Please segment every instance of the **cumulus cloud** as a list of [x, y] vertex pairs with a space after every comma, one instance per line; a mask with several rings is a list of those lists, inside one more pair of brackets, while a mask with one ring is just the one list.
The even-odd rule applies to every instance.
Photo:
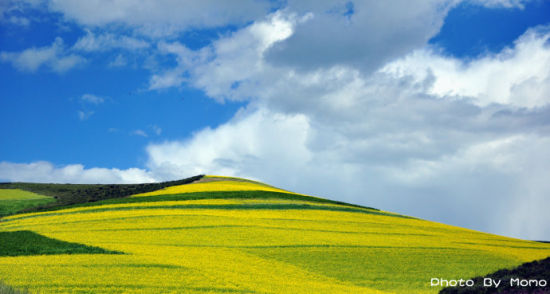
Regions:
[[55, 166], [49, 162], [41, 161], [30, 163], [22, 163], [0, 162], [0, 180], [24, 182], [67, 183], [144, 183], [157, 181], [148, 172], [141, 169], [133, 168], [122, 170], [114, 168], [113, 169], [101, 168], [86, 168], [82, 165], [76, 164], [61, 166]]
[[309, 2], [297, 1], [289, 1], [288, 9], [301, 13], [311, 13], [313, 17], [308, 21], [296, 26], [294, 34], [285, 40], [272, 47], [267, 53], [267, 61], [276, 64], [282, 64], [303, 69], [314, 69], [327, 66], [342, 65], [355, 66], [367, 71], [373, 70], [394, 58], [401, 56], [416, 48], [423, 47], [426, 42], [439, 31], [448, 10], [454, 5], [456, 1], [403, 1], [392, 1], [392, 7], [400, 9], [389, 9], [387, 3], [376, 1], [324, 1], [313, 5]]
[[121, 24], [131, 28], [135, 28], [137, 32], [151, 36], [166, 36], [193, 28], [208, 28], [232, 24], [243, 24], [264, 14], [273, 6], [267, 1], [259, 1], [249, 0], [239, 1], [239, 6], [231, 2], [209, 0], [203, 1], [152, 0], [142, 1], [137, 5], [131, 1], [120, 1], [96, 0], [79, 3], [72, 1], [61, 0], [57, 1], [47, 1], [50, 10], [62, 13], [67, 19], [73, 20], [82, 25], [95, 27], [113, 24]]
[[57, 37], [53, 43], [49, 46], [37, 48], [33, 47], [19, 52], [8, 52], [4, 51], [0, 52], [0, 60], [4, 62], [10, 62], [17, 70], [25, 72], [35, 72], [41, 67], [45, 67], [55, 72], [62, 73], [85, 62], [84, 58], [78, 55], [68, 53], [64, 48], [63, 41], [61, 38]]
[[222, 100], [226, 98], [240, 100], [244, 98], [234, 94], [238, 88], [242, 88], [252, 78], [265, 76], [272, 68], [263, 61], [264, 52], [275, 43], [285, 39], [291, 35], [294, 24], [306, 19], [298, 18], [294, 15], [277, 12], [268, 16], [264, 19], [232, 34], [228, 37], [217, 40], [211, 45], [196, 51], [191, 50], [177, 42], [159, 44], [159, 53], [175, 56], [177, 66], [162, 73], [153, 75], [150, 81], [150, 88], [154, 89], [177, 86], [187, 82], [198, 88], [203, 89], [209, 96]]
[[452, 97], [469, 99], [477, 105], [484, 106], [494, 103], [530, 108], [540, 107], [550, 103], [550, 48], [548, 44], [550, 37], [550, 27], [540, 27], [529, 30], [514, 42], [514, 46], [495, 54], [488, 55], [468, 62], [458, 59], [439, 55], [436, 51], [427, 49], [416, 51], [403, 58], [388, 64], [383, 70], [400, 77], [410, 76], [419, 81], [433, 78], [433, 83], [428, 93], [441, 97]]
[[[294, 166], [308, 160], [309, 153], [304, 146], [309, 125], [305, 115], [288, 115], [272, 113], [265, 109], [249, 113], [243, 113], [228, 123], [216, 129], [207, 128], [195, 134], [192, 140], [185, 142], [169, 142], [149, 145], [147, 149], [149, 155], [148, 168], [156, 173], [162, 173], [162, 178], [184, 177], [192, 174], [211, 173], [227, 175], [245, 175], [253, 178], [271, 172], [275, 174], [284, 173], [284, 169], [293, 170]], [[277, 159], [265, 161], [269, 158]]]

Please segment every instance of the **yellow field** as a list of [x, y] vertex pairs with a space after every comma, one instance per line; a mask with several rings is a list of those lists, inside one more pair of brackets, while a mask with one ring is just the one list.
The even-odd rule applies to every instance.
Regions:
[[[228, 179], [177, 186], [141, 195], [138, 202], [109, 204], [11, 216], [0, 221], [0, 231], [30, 230], [51, 238], [99, 247], [126, 254], [88, 254], [0, 257], [0, 276], [7, 284], [41, 293], [267, 293], [436, 293], [440, 289], [430, 287], [430, 277], [453, 279], [466, 278], [489, 273], [504, 267], [512, 267], [525, 262], [550, 256], [550, 245], [502, 237], [369, 209], [346, 210], [345, 205], [288, 199], [254, 199], [250, 196], [283, 191], [264, 185]], [[192, 192], [241, 191], [231, 194], [225, 199], [186, 199]], [[156, 201], [154, 196], [184, 193], [181, 199]]]
[[198, 192], [221, 191], [262, 191], [285, 192], [289, 192], [284, 190], [268, 186], [250, 182], [225, 180], [218, 181], [206, 182], [174, 186], [151, 192], [138, 194], [134, 195], [133, 197], [173, 194], [188, 193]]

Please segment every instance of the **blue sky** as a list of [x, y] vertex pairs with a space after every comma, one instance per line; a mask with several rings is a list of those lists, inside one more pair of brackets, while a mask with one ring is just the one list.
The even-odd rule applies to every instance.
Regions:
[[[434, 1], [398, 1], [392, 5], [369, 1], [241, 1], [238, 5], [215, 1], [145, 1], [138, 6], [125, 1], [94, 1], [86, 2], [31, 0], [27, 1], [0, 1], [0, 181], [19, 181], [91, 183], [101, 182], [118, 183], [170, 180], [202, 173], [250, 177], [303, 193], [313, 194], [490, 232], [532, 239], [550, 239], [549, 219], [543, 208], [548, 208], [550, 149], [550, 1], [494, 0]], [[508, 222], [510, 216], [522, 221]]]

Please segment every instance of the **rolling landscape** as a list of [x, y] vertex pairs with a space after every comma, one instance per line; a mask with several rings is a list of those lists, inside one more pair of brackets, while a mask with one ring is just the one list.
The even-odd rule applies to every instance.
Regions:
[[196, 176], [185, 180], [153, 184], [129, 185], [80, 185], [8, 183], [0, 185], [0, 206], [3, 216], [0, 220], [0, 293], [364, 293], [438, 293], [444, 286], [430, 286], [431, 279], [468, 279], [489, 274], [502, 269], [512, 269], [524, 263], [550, 257], [550, 244], [498, 236], [361, 206], [295, 193], [246, 179], [216, 176]]
[[550, 0], [237, 0], [141, 0], [0, 0], [0, 294], [115, 293], [250, 293], [273, 294], [318, 293], [449, 294], [550, 294]]

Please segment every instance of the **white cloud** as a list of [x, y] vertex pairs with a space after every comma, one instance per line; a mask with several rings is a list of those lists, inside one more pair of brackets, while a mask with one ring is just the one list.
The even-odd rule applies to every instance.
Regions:
[[4, 51], [0, 52], [0, 60], [4, 62], [10, 62], [17, 70], [25, 72], [34, 72], [43, 66], [48, 68], [53, 71], [60, 73], [65, 72], [74, 67], [85, 62], [83, 57], [73, 54], [67, 53], [64, 48], [62, 38], [57, 37], [51, 46], [36, 48], [30, 48], [20, 52], [8, 52]]
[[[184, 82], [188, 82], [199, 88], [203, 89], [209, 96], [221, 99], [226, 98], [231, 98], [232, 87], [235, 82], [244, 82], [258, 74], [264, 75], [268, 67], [263, 60], [264, 52], [275, 43], [285, 39], [291, 35], [294, 24], [304, 19], [296, 19], [294, 15], [288, 15], [278, 12], [267, 16], [265, 20], [259, 21], [227, 37], [216, 41], [210, 46], [197, 51], [191, 51], [183, 45], [178, 43], [159, 43], [159, 51], [164, 54], [170, 54], [176, 57], [177, 66], [162, 73], [153, 75], [150, 81], [150, 88], [154, 89], [178, 86]], [[243, 99], [239, 97], [233, 96], [232, 98]]]
[[360, 0], [358, 1], [289, 1], [288, 10], [297, 12], [299, 14], [310, 13], [314, 16], [308, 21], [297, 25], [293, 35], [272, 47], [267, 53], [267, 60], [274, 64], [282, 64], [308, 70], [339, 65], [353, 66], [366, 71], [376, 70], [381, 65], [414, 49], [423, 47], [430, 38], [438, 33], [448, 10], [458, 2], [441, 0], [429, 1], [415, 1], [403, 0], [393, 1], [391, 5], [378, 1]]
[[140, 129], [136, 129], [138, 130], [135, 130], [130, 134], [143, 137], [148, 137], [148, 134], [144, 131]]
[[78, 114], [78, 118], [82, 121], [87, 120], [94, 114], [94, 111], [88, 111], [80, 110], [76, 113]]
[[516, 8], [523, 9], [527, 3], [531, 1], [532, 0], [468, 0], [468, 2], [479, 5], [482, 5], [491, 8]]
[[123, 67], [127, 65], [128, 64], [128, 60], [123, 55], [119, 54], [120, 55], [117, 55], [115, 59], [111, 61], [108, 65], [110, 67]]
[[94, 104], [99, 104], [103, 103], [105, 99], [96, 95], [90, 94], [86, 93], [88, 94], [84, 94], [81, 96], [81, 100], [84, 102]]
[[29, 26], [31, 21], [27, 18], [25, 17], [15, 16], [13, 15], [6, 19], [9, 23], [21, 26]]
[[146, 41], [141, 39], [132, 38], [134, 37], [116, 35], [111, 33], [104, 33], [99, 35], [95, 35], [91, 30], [86, 30], [86, 35], [78, 39], [74, 45], [72, 49], [77, 50], [90, 52], [93, 51], [106, 51], [114, 49], [123, 49], [127, 50], [132, 51], [149, 48], [150, 44]]
[[24, 16], [24, 10], [30, 6], [33, 6], [21, 1], [16, 1], [2, 0], [0, 3], [0, 22], [6, 22], [10, 24], [21, 26], [25, 26], [25, 27], [29, 26], [31, 22], [30, 18]]
[[[158, 53], [165, 55], [175, 56], [178, 66], [174, 68], [165, 70], [159, 73], [154, 74], [150, 79], [149, 84], [150, 84], [149, 89], [159, 89], [179, 86], [188, 80], [184, 77], [188, 74], [188, 70], [189, 70], [198, 65], [204, 63], [207, 59], [211, 58], [211, 53], [208, 47], [198, 51], [192, 51], [185, 46], [177, 42], [171, 43], [163, 42], [159, 42], [157, 46]], [[153, 68], [157, 68], [159, 66], [153, 66]]]
[[[473, 219], [462, 221], [471, 227], [495, 233], [534, 239], [543, 239], [550, 235], [550, 230], [546, 224], [550, 222], [550, 216], [544, 211], [550, 204], [550, 200], [547, 196], [550, 190], [547, 180], [550, 175], [546, 167], [550, 162], [550, 157], [546, 151], [550, 146], [550, 136], [528, 135], [521, 134], [473, 144], [453, 153], [434, 160], [411, 160], [406, 166], [385, 171], [389, 176], [411, 190], [422, 190], [429, 195], [431, 191], [441, 191], [444, 195], [424, 200], [433, 202], [434, 206], [443, 210], [437, 218], [443, 220], [451, 215], [455, 218], [460, 218], [466, 211]], [[444, 189], [448, 186], [454, 189]], [[406, 202], [417, 201], [412, 199]]]
[[82, 165], [78, 164], [67, 165], [58, 167], [48, 162], [41, 161], [26, 164], [6, 162], [0, 162], [0, 179], [9, 181], [30, 182], [57, 183], [144, 183], [157, 181], [146, 171], [135, 168], [125, 169], [127, 170], [100, 168], [86, 168]]
[[111, 24], [121, 24], [131, 28], [135, 28], [140, 32], [152, 36], [163, 36], [187, 30], [191, 28], [208, 28], [233, 24], [243, 24], [264, 14], [270, 9], [271, 5], [268, 1], [259, 1], [249, 0], [239, 1], [239, 6], [231, 2], [210, 0], [196, 1], [161, 0], [151, 0], [141, 1], [139, 6], [132, 1], [120, 1], [98, 0], [79, 2], [67, 0], [48, 1], [50, 10], [62, 13], [68, 19], [73, 20], [85, 26], [105, 26]]
[[394, 74], [399, 77], [411, 76], [417, 81], [433, 79], [433, 83], [428, 93], [441, 97], [467, 98], [477, 105], [484, 106], [494, 103], [530, 108], [541, 107], [550, 103], [550, 50], [548, 44], [550, 33], [547, 26], [529, 30], [516, 41], [513, 47], [504, 49], [501, 53], [486, 56], [467, 62], [450, 57], [442, 57], [432, 50], [419, 50], [386, 66], [383, 71]]
[[[309, 126], [307, 119], [301, 115], [288, 115], [272, 113], [266, 110], [261, 110], [250, 114], [244, 113], [230, 122], [214, 130], [207, 128], [195, 134], [192, 140], [184, 142], [170, 142], [149, 145], [147, 149], [149, 156], [148, 165], [149, 169], [165, 178], [185, 177], [192, 174], [210, 173], [228, 175], [244, 175], [254, 178], [271, 172], [276, 174], [281, 172], [285, 169], [293, 170], [295, 165], [308, 160], [310, 154], [304, 147]], [[265, 160], [270, 158], [274, 160]]]

